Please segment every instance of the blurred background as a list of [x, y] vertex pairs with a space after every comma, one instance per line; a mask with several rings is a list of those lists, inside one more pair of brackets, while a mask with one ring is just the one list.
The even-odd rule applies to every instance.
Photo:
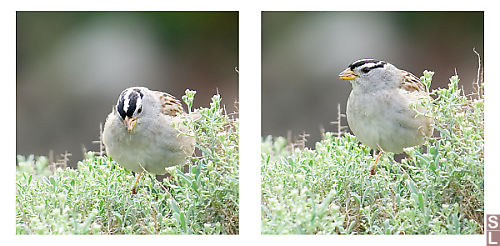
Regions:
[[[315, 143], [321, 139], [321, 129], [328, 131], [337, 131], [337, 126], [330, 124], [337, 119], [337, 105], [340, 104], [341, 112], [345, 113], [346, 104], [351, 88], [350, 83], [339, 79], [338, 74], [354, 61], [363, 58], [373, 58], [386, 61], [419, 77], [426, 70], [434, 71], [433, 88], [447, 86], [449, 77], [457, 73], [466, 92], [471, 92], [473, 83], [477, 78], [478, 60], [473, 48], [484, 58], [483, 41], [483, 12], [263, 12], [262, 17], [262, 136], [291, 136], [293, 141], [302, 133], [309, 134], [306, 145], [313, 148]], [[341, 125], [348, 126], [345, 117]]]
[[82, 148], [99, 151], [99, 145], [91, 142], [99, 139], [99, 124], [104, 122], [122, 90], [131, 86], [144, 86], [154, 90], [165, 91], [180, 99], [186, 89], [196, 90], [195, 107], [208, 107], [212, 96], [219, 91], [228, 112], [234, 112], [238, 91], [238, 75], [235, 69], [238, 65], [238, 12], [17, 12], [17, 88], [16, 92], [17, 114], [17, 154], [49, 155], [49, 151], [53, 151], [55, 157], [66, 151], [73, 153], [69, 163], [73, 167], [82, 157]]

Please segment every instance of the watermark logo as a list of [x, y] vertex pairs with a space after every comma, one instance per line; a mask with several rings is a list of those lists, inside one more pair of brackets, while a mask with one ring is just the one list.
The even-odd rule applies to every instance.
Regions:
[[487, 215], [486, 222], [486, 232], [487, 246], [500, 246], [500, 214], [495, 214], [497, 215]]

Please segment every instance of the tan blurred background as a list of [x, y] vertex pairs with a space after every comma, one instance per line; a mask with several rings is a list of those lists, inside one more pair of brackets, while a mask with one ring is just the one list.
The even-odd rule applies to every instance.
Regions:
[[82, 146], [90, 150], [99, 150], [99, 146], [91, 143], [99, 137], [99, 124], [104, 121], [122, 90], [131, 86], [145, 86], [155, 90], [166, 91], [180, 99], [186, 88], [197, 91], [194, 107], [209, 106], [211, 96], [218, 90], [228, 111], [233, 113], [238, 91], [238, 75], [234, 68], [238, 66], [238, 12], [17, 12], [17, 154], [48, 155], [51, 149], [56, 155], [68, 151], [72, 153], [70, 164], [74, 166], [82, 157]]
[[[329, 123], [336, 120], [337, 112], [337, 104], [341, 104], [341, 112], [345, 113], [346, 102], [351, 89], [350, 83], [339, 79], [337, 75], [351, 63], [361, 58], [375, 58], [389, 62], [420, 77], [425, 69], [434, 71], [433, 88], [446, 86], [449, 78], [457, 72], [466, 91], [471, 91], [472, 85], [477, 76], [478, 60], [473, 48], [483, 57], [483, 12], [263, 12], [262, 17], [262, 136], [287, 136], [290, 132], [293, 139], [304, 132], [310, 135], [306, 145], [311, 147], [322, 138], [320, 128], [329, 131], [337, 131], [336, 126]], [[344, 118], [343, 125], [348, 125]]]

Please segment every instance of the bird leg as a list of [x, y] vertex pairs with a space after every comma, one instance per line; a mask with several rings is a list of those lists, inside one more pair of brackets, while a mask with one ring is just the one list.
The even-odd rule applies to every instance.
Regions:
[[137, 184], [139, 181], [142, 174], [142, 172], [139, 172], [139, 173], [133, 186], [131, 191], [133, 196], [135, 194], [137, 193], [136, 188]]
[[371, 175], [375, 175], [375, 168], [383, 152], [384, 151], [379, 151], [379, 152], [375, 160], [375, 162], [373, 166], [370, 171]]

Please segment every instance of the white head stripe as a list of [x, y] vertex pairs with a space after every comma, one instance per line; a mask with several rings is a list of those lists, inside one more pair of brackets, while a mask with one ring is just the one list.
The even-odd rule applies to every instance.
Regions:
[[126, 113], [128, 110], [130, 100], [129, 97], [132, 92], [131, 88], [130, 90], [129, 88], [124, 95], [124, 105], [123, 109]]
[[142, 103], [142, 98], [139, 96], [138, 95], [136, 102], [136, 110], [135, 108], [136, 112], [140, 107], [141, 109]]

